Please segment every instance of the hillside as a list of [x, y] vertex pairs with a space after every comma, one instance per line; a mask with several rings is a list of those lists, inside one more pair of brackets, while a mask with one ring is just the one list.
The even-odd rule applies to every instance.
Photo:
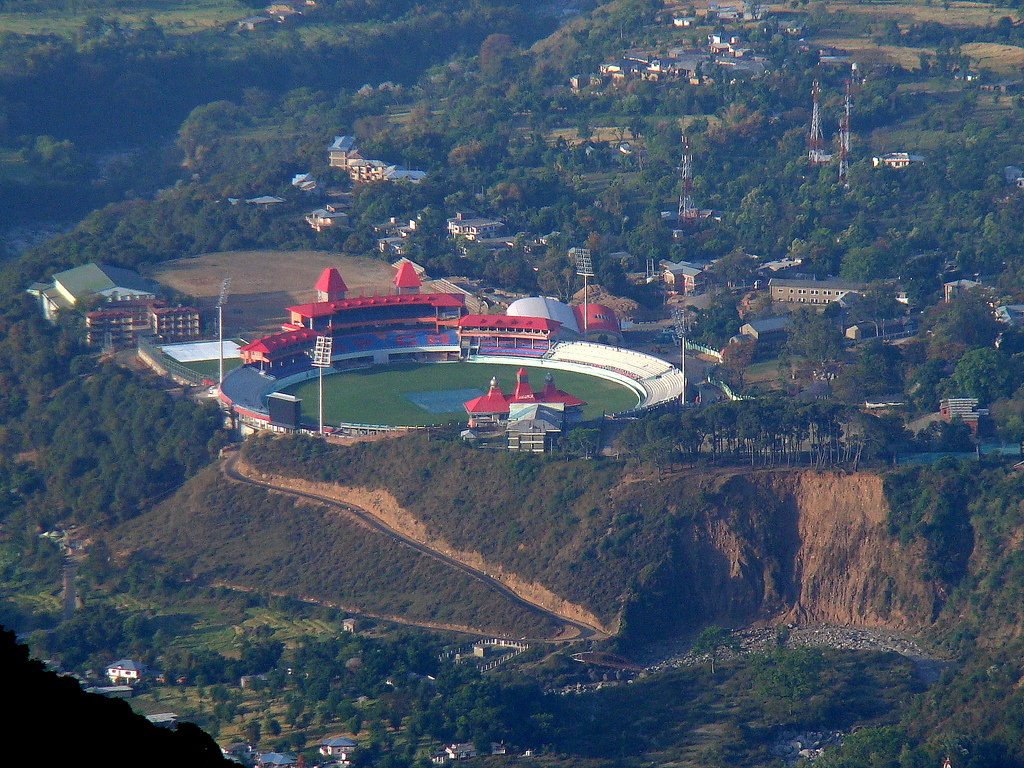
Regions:
[[212, 468], [187, 483], [182, 490], [146, 514], [112, 532], [110, 545], [116, 553], [143, 550], [160, 562], [185, 567], [194, 579], [246, 589], [282, 594], [385, 617], [392, 617], [440, 627], [472, 627], [481, 631], [505, 631], [518, 635], [545, 636], [555, 629], [542, 616], [495, 598], [478, 582], [431, 559], [380, 536], [324, 506], [232, 483]]
[[[555, 461], [482, 452], [410, 438], [339, 448], [300, 438], [256, 438], [245, 444], [244, 461], [283, 484], [288, 478], [319, 482], [318, 489], [333, 488], [335, 497], [374, 511], [396, 528], [478, 559], [481, 569], [541, 587], [621, 634], [626, 644], [690, 625], [788, 621], [851, 624], [907, 629], [929, 622], [940, 605], [936, 583], [919, 575], [927, 571], [919, 543], [902, 543], [890, 534], [880, 476], [799, 470], [749, 473], [735, 470], [690, 471], [655, 479], [628, 474], [620, 464]], [[486, 614], [487, 626], [519, 633], [530, 621], [517, 611], [495, 610], [496, 601], [473, 583], [315, 505], [235, 485], [211, 471], [149, 514], [118, 529], [117, 549], [161, 552], [206, 578], [329, 601], [364, 610], [477, 626]]]

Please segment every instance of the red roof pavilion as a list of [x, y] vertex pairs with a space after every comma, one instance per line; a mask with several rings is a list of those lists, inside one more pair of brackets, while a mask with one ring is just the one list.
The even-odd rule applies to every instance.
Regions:
[[344, 299], [348, 289], [346, 284], [337, 269], [333, 268], [326, 268], [321, 275], [314, 287], [317, 293], [317, 300], [321, 302], [326, 301], [335, 301]]
[[465, 410], [472, 416], [508, 414], [510, 410], [508, 400], [499, 387], [496, 377], [492, 377], [489, 390], [486, 394], [464, 403]]
[[395, 276], [393, 282], [397, 289], [399, 294], [410, 293], [414, 293], [418, 291], [422, 284], [411, 262], [405, 261], [401, 263]]

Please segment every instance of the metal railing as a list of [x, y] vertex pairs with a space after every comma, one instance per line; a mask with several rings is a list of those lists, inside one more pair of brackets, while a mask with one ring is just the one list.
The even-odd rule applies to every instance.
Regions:
[[182, 365], [168, 356], [156, 345], [146, 338], [140, 337], [137, 341], [137, 351], [139, 356], [148, 366], [161, 375], [169, 376], [179, 382], [195, 386], [202, 385], [209, 380], [197, 372]]

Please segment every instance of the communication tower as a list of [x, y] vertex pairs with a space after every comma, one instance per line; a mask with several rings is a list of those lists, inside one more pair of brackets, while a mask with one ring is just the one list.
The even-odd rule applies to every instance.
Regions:
[[819, 98], [820, 92], [819, 83], [815, 79], [812, 89], [812, 114], [809, 138], [809, 147], [808, 158], [811, 163], [817, 165], [828, 163], [832, 156], [824, 150], [823, 145], [824, 139], [821, 124], [821, 118]]
[[849, 187], [848, 179], [849, 163], [850, 139], [851, 93], [851, 80], [847, 78], [845, 86], [844, 111], [840, 121], [840, 134], [839, 163], [838, 174], [840, 182], [847, 188]]
[[682, 140], [681, 185], [677, 216], [679, 222], [692, 222], [698, 218], [698, 213], [694, 205], [693, 196], [692, 157], [687, 137], [684, 133]]

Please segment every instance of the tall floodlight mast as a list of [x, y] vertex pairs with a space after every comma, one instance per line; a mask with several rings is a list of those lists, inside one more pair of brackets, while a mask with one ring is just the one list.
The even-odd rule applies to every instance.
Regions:
[[682, 385], [682, 390], [680, 398], [682, 407], [687, 405], [686, 392], [687, 379], [686, 372], [686, 341], [687, 327], [685, 311], [677, 309], [673, 313], [673, 323], [676, 336], [679, 340], [681, 351], [681, 361], [680, 368], [683, 380]]
[[218, 390], [222, 387], [224, 376], [224, 344], [223, 321], [223, 309], [227, 299], [231, 281], [230, 275], [223, 280], [217, 304], [218, 316], [219, 365], [218, 374]]
[[319, 434], [324, 435], [323, 377], [325, 368], [329, 368], [332, 364], [333, 338], [330, 334], [318, 335], [312, 355], [312, 365], [318, 369], [319, 373]]
[[584, 321], [583, 337], [586, 341], [588, 332], [588, 318], [587, 305], [589, 304], [588, 291], [588, 278], [593, 277], [594, 275], [590, 250], [586, 248], [574, 248], [570, 250], [569, 255], [574, 259], [576, 267], [576, 275], [584, 277], [584, 299], [583, 303], [584, 307], [583, 315]]
[[847, 188], [849, 187], [848, 177], [849, 167], [850, 135], [851, 100], [851, 79], [847, 79], [845, 86], [844, 113], [840, 120], [840, 152], [838, 174], [840, 182]]
[[687, 135], [683, 134], [682, 139], [681, 184], [677, 218], [678, 222], [693, 221], [697, 218], [697, 211], [694, 204], [693, 193], [692, 158]]
[[827, 153], [823, 148], [824, 139], [821, 124], [821, 116], [819, 98], [820, 92], [819, 83], [815, 79], [812, 89], [812, 114], [809, 141], [808, 159], [813, 164], [823, 164], [831, 161], [831, 154]]

